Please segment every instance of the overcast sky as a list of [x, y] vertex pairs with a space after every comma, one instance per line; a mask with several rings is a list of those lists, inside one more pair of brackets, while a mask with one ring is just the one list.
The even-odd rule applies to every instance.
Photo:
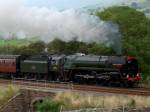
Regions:
[[74, 9], [90, 6], [95, 5], [99, 4], [97, 5], [104, 6], [108, 6], [122, 3], [122, 2], [126, 0], [24, 0], [25, 4], [31, 6], [37, 6], [41, 7], [45, 6], [49, 8], [53, 8], [62, 9], [74, 8]]

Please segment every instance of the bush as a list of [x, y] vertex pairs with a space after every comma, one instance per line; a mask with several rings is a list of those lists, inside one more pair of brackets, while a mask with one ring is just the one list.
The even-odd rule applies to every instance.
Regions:
[[143, 84], [145, 86], [149, 86], [150, 84], [150, 75], [149, 77], [150, 73], [148, 71], [147, 73], [143, 73], [142, 75], [142, 79], [141, 84]]
[[46, 99], [41, 103], [37, 103], [36, 106], [37, 111], [42, 112], [60, 112], [61, 106], [64, 105], [60, 102], [57, 102], [51, 99]]
[[136, 105], [136, 101], [133, 99], [131, 99], [128, 104], [129, 107], [135, 107]]

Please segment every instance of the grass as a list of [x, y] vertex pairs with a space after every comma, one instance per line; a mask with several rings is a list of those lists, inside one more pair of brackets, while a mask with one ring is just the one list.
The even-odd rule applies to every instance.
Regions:
[[10, 85], [11, 86], [3, 87], [0, 86], [0, 106], [1, 106], [7, 102], [11, 97], [15, 95], [18, 90], [18, 89]]
[[[89, 95], [73, 92], [69, 91], [71, 92], [63, 92], [56, 94], [56, 95], [53, 99], [51, 98], [50, 97], [49, 101], [47, 97], [41, 105], [40, 103], [40, 107], [41, 109], [43, 104], [44, 105], [43, 107], [51, 110], [51, 107], [55, 108], [55, 110], [59, 110], [61, 105], [63, 108], [63, 110], [73, 110], [87, 108], [108, 108], [108, 109], [124, 107], [136, 107], [140, 108], [145, 107], [149, 107], [150, 105], [150, 97], [134, 96], [125, 96], [121, 95], [111, 96], [113, 95], [107, 96], [99, 96]], [[50, 111], [53, 112], [59, 112], [57, 111]], [[45, 111], [41, 111], [39, 112], [43, 112]]]
[[10, 46], [15, 46], [20, 47], [21, 46], [28, 45], [32, 42], [34, 42], [38, 40], [40, 38], [36, 37], [38, 38], [34, 37], [31, 37], [31, 38], [17, 39], [19, 38], [8, 39], [4, 39], [0, 38], [0, 47], [4, 47], [7, 46], [5, 47]]

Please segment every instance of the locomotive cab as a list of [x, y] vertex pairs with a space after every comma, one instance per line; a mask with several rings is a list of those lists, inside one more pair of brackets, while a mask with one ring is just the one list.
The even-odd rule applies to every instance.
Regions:
[[51, 71], [53, 71], [57, 72], [61, 69], [62, 69], [63, 66], [66, 58], [65, 59], [65, 55], [57, 56], [59, 55], [54, 55], [52, 56], [51, 65]]
[[63, 79], [63, 68], [66, 57], [65, 55], [53, 55], [51, 56], [52, 58], [50, 64], [51, 65], [50, 68], [50, 72], [53, 76], [53, 79], [52, 77], [53, 81], [59, 81]]
[[116, 56], [114, 57], [109, 58], [111, 59], [112, 65], [120, 70], [120, 74], [121, 78], [120, 76], [121, 80], [121, 83], [124, 83], [124, 86], [130, 87], [134, 85], [133, 84], [139, 81], [140, 79], [141, 81], [141, 77], [139, 73], [138, 62], [136, 58], [132, 57], [127, 57], [125, 56], [117, 57]]

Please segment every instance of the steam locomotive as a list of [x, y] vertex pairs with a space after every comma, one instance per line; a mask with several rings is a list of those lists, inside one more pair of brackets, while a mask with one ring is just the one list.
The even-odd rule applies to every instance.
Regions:
[[133, 85], [141, 80], [141, 77], [139, 72], [138, 63], [137, 59], [133, 57], [123, 56], [109, 56], [87, 55], [75, 54], [73, 55], [37, 55], [33, 56], [15, 55], [0, 55], [0, 76], [4, 78], [20, 78], [20, 77], [25, 79], [44, 80], [42, 79], [49, 81], [59, 81], [66, 82], [71, 81], [74, 83], [93, 84], [111, 86], [115, 86], [132, 87]]

